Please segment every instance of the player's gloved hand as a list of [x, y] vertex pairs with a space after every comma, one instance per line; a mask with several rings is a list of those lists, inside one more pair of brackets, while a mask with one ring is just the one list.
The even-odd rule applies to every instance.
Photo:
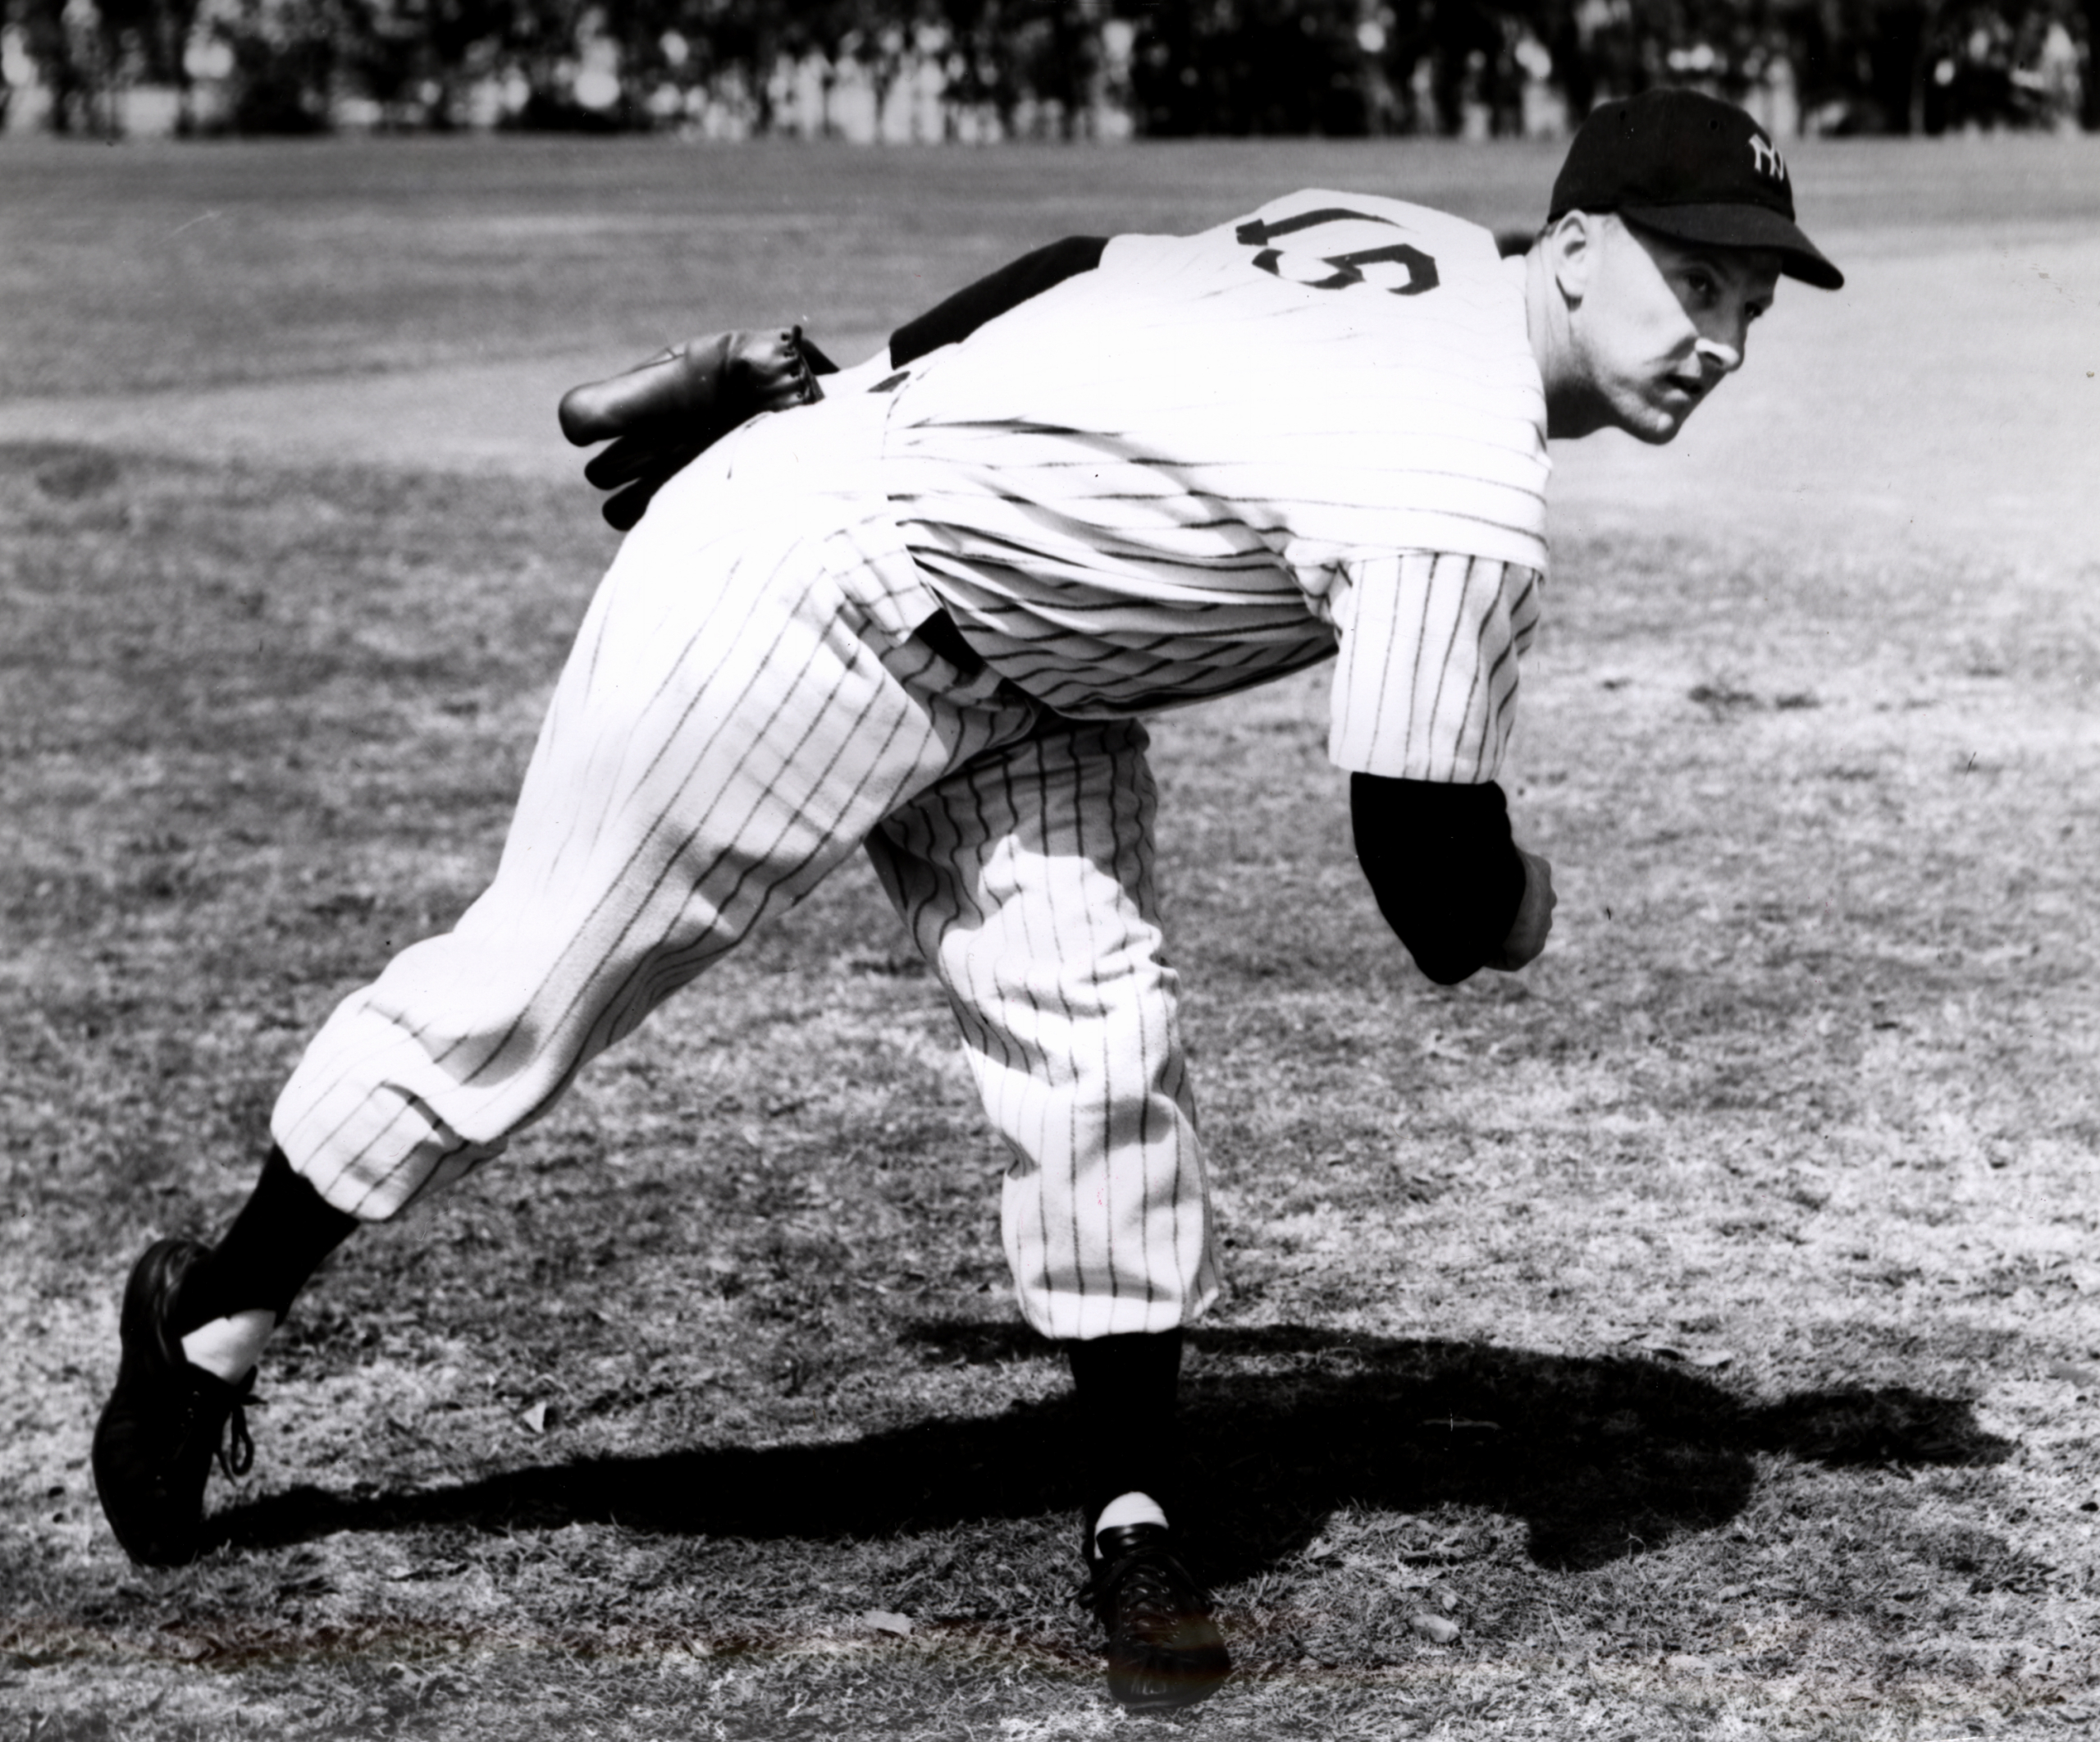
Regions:
[[807, 404], [823, 397], [815, 376], [837, 371], [835, 364], [796, 327], [761, 331], [734, 331], [692, 338], [617, 376], [572, 389], [559, 403], [559, 422], [565, 437], [577, 446], [609, 441], [585, 467], [585, 477], [595, 487], [612, 492], [600, 507], [605, 521], [623, 533], [633, 527], [661, 486], [715, 441], [756, 414]]
[[1550, 931], [1556, 898], [1553, 889], [1550, 862], [1545, 858], [1519, 848], [1516, 850], [1525, 867], [1526, 888], [1512, 926], [1497, 952], [1487, 958], [1486, 967], [1511, 972], [1522, 968], [1543, 952]]

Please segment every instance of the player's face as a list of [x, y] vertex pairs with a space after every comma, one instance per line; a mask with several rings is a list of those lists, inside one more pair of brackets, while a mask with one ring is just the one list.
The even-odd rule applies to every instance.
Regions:
[[1744, 361], [1750, 326], [1771, 305], [1779, 274], [1779, 256], [1770, 252], [1686, 243], [1607, 217], [1590, 224], [1580, 299], [1570, 309], [1570, 336], [1592, 404], [1593, 427], [1617, 427], [1651, 444], [1670, 441], [1695, 408]]

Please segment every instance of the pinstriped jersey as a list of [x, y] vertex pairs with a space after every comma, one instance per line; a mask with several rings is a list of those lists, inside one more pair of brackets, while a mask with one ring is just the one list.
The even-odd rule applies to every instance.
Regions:
[[1140, 713], [1235, 691], [1340, 653], [1330, 752], [1344, 768], [1411, 779], [1491, 780], [1508, 734], [1518, 656], [1535, 625], [1545, 560], [1545, 395], [1526, 330], [1522, 276], [1483, 229], [1426, 208], [1373, 197], [1312, 190], [1272, 202], [1249, 217], [1189, 237], [1126, 235], [1109, 241], [1100, 262], [916, 363], [893, 387], [882, 464], [884, 486], [912, 554], [974, 645], [1011, 679], [1055, 708], [1081, 716]]

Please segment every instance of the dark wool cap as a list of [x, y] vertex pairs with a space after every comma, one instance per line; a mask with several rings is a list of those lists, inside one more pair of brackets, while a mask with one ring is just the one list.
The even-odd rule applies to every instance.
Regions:
[[1598, 106], [1577, 131], [1553, 191], [1549, 222], [1573, 210], [1617, 213], [1643, 226], [1688, 242], [1778, 250], [1785, 274], [1820, 288], [1838, 289], [1843, 277], [1795, 223], [1791, 176], [1769, 135], [1747, 113], [1731, 104], [1689, 89], [1656, 89]]

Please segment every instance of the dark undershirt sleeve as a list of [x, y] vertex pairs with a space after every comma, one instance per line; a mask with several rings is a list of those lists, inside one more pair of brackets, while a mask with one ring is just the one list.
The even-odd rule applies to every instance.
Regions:
[[1475, 785], [1399, 780], [1358, 773], [1351, 775], [1350, 802], [1356, 851], [1381, 912], [1425, 975], [1439, 984], [1455, 985], [1478, 970], [1508, 935], [1525, 892], [1526, 873], [1513, 842], [1504, 793], [1494, 782]]
[[1071, 277], [1096, 267], [1107, 245], [1107, 238], [1076, 236], [1066, 238], [1029, 254], [969, 286], [895, 331], [889, 341], [891, 365], [899, 368], [943, 345], [961, 341], [990, 320]]

